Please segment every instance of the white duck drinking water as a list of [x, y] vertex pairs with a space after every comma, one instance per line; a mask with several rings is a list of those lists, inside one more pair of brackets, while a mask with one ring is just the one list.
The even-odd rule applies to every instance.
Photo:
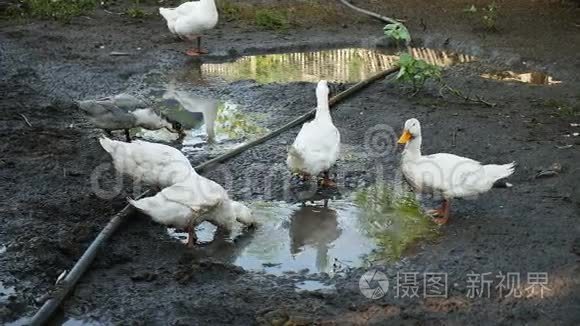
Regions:
[[448, 221], [452, 198], [470, 197], [490, 191], [496, 181], [508, 177], [514, 173], [515, 162], [501, 165], [490, 164], [484, 165], [477, 161], [452, 154], [442, 153], [423, 156], [421, 152], [422, 135], [419, 121], [413, 118], [406, 121], [403, 133], [397, 143], [406, 144], [402, 156], [402, 171], [405, 178], [412, 187], [419, 192], [440, 194], [444, 199], [441, 208], [432, 212], [439, 216], [433, 220], [439, 224], [444, 224]]
[[183, 135], [183, 130], [179, 122], [172, 121], [152, 108], [145, 102], [129, 94], [120, 94], [113, 97], [94, 100], [86, 100], [77, 102], [78, 106], [87, 116], [90, 122], [97, 127], [104, 130], [110, 135], [112, 131], [124, 129], [127, 141], [131, 141], [129, 130], [133, 128], [139, 127], [150, 130], [166, 129], [173, 132]]
[[189, 234], [187, 246], [191, 247], [196, 242], [195, 227], [205, 221], [208, 221], [227, 233], [231, 232], [236, 221], [247, 226], [254, 226], [256, 222], [251, 213], [250, 209], [241, 203], [230, 199], [226, 191], [222, 186], [211, 180], [196, 174], [179, 183], [164, 189], [155, 196], [136, 200], [129, 199], [130, 204], [149, 216], [156, 222], [169, 226], [185, 230]]
[[191, 56], [196, 56], [208, 52], [201, 49], [201, 33], [207, 30], [213, 29], [216, 25], [218, 21], [218, 11], [214, 0], [199, 0], [186, 2], [175, 8], [159, 8], [159, 12], [165, 19], [170, 32], [182, 38], [192, 41], [195, 39], [197, 40], [197, 48], [188, 50], [187, 54]]
[[338, 158], [340, 147], [340, 134], [338, 130], [334, 125], [330, 114], [329, 101], [329, 89], [326, 81], [322, 80], [318, 84], [316, 91], [317, 101], [316, 116], [311, 122], [305, 122], [291, 147], [290, 147], [287, 158], [287, 164], [291, 171], [298, 173], [307, 178], [311, 176], [317, 177], [320, 173], [324, 172], [324, 179], [322, 185], [331, 186], [335, 183], [329, 179], [329, 168], [334, 165]]

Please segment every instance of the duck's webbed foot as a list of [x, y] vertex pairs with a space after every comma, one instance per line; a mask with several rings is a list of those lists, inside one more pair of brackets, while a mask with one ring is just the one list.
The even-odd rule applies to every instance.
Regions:
[[321, 187], [331, 188], [335, 188], [337, 186], [336, 182], [331, 179], [330, 178], [329, 171], [324, 171], [324, 175], [323, 178], [319, 183]]
[[443, 225], [447, 223], [449, 219], [450, 209], [450, 204], [449, 200], [445, 199], [443, 202], [441, 207], [437, 209], [427, 211], [426, 213], [431, 216], [431, 217], [435, 223], [439, 225]]

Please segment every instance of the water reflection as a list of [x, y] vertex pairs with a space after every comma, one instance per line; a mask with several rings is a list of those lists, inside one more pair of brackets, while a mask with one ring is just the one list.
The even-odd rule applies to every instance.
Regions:
[[[183, 89], [178, 89], [172, 81], [165, 90], [160, 101], [163, 113], [170, 118], [181, 123], [187, 134], [183, 140], [184, 152], [202, 150], [204, 145], [217, 144], [229, 145], [225, 149], [235, 146], [242, 141], [253, 139], [265, 133], [267, 129], [260, 126], [256, 121], [260, 121], [257, 117], [244, 113], [242, 108], [234, 102], [222, 101], [212, 98], [201, 97]], [[142, 130], [139, 135], [140, 137], [153, 140], [169, 141], [174, 140], [171, 135], [157, 131], [153, 132]]]
[[[315, 82], [321, 79], [337, 82], [357, 82], [375, 73], [392, 67], [399, 61], [396, 54], [360, 48], [341, 49], [324, 50], [318, 51], [259, 55], [242, 57], [233, 62], [221, 63], [206, 63], [201, 66], [202, 75], [206, 77], [218, 77], [227, 81], [244, 80], [255, 80], [260, 83], [304, 81]], [[413, 56], [439, 66], [446, 66], [457, 63], [472, 62], [477, 58], [468, 55], [425, 48], [411, 48]]]
[[306, 291], [314, 291], [331, 292], [336, 292], [336, 287], [333, 285], [328, 285], [323, 283], [319, 281], [310, 280], [306, 280], [296, 284], [295, 285], [297, 292]]
[[421, 240], [433, 239], [438, 233], [437, 225], [423, 215], [419, 204], [413, 195], [405, 193], [399, 194], [387, 186], [378, 184], [358, 191], [355, 196], [355, 202], [361, 210], [360, 219], [362, 229], [367, 235], [375, 240], [379, 249], [372, 255], [371, 259], [399, 259], [408, 250]]
[[[195, 246], [192, 250], [193, 255], [200, 258], [209, 258], [218, 260], [227, 263], [234, 264], [238, 258], [252, 241], [255, 233], [255, 229], [245, 229], [241, 231], [241, 233], [232, 239], [230, 233], [215, 227], [212, 240]], [[207, 229], [197, 233], [201, 234], [201, 238], [207, 237], [211, 229]]]
[[334, 241], [340, 236], [341, 232], [338, 226], [337, 213], [332, 209], [321, 207], [305, 206], [293, 212], [290, 221], [290, 243], [291, 241], [290, 252], [294, 258], [308, 247], [313, 248], [316, 252], [316, 256], [315, 265], [317, 270], [322, 271], [328, 270], [330, 259], [329, 261], [328, 252]]
[[10, 297], [16, 293], [16, 290], [14, 286], [5, 286], [1, 281], [0, 283], [0, 303], [2, 303], [7, 302]]
[[553, 79], [553, 77], [541, 72], [516, 73], [512, 71], [502, 71], [498, 72], [483, 74], [481, 75], [483, 78], [496, 80], [501, 81], [512, 81], [531, 84], [536, 85], [552, 85], [559, 84], [562, 82]]
[[[205, 132], [209, 142], [215, 142], [215, 123], [218, 112], [219, 101], [215, 99], [211, 99], [196, 97], [185, 91], [181, 90], [177, 90], [175, 86], [170, 84], [163, 96], [166, 105], [171, 109], [166, 111], [168, 115], [173, 116], [176, 120], [180, 121], [185, 128], [196, 128], [199, 121], [203, 121]], [[175, 101], [178, 105], [170, 105], [171, 101]]]
[[[380, 185], [359, 190], [354, 196], [353, 201], [335, 200], [330, 207], [293, 205], [283, 202], [260, 202], [251, 204], [254, 216], [259, 221], [259, 227], [249, 233], [241, 232], [239, 236], [232, 238], [206, 223], [202, 224], [197, 231], [198, 239], [205, 242], [194, 249], [194, 253], [201, 257], [213, 257], [242, 267], [249, 270], [264, 271], [275, 274], [306, 269], [312, 272], [334, 273], [334, 262], [338, 261], [346, 267], [357, 267], [374, 260], [397, 260], [420, 241], [433, 239], [438, 233], [436, 225], [423, 215], [414, 197], [404, 194], [396, 194], [386, 186]], [[181, 241], [186, 241], [186, 235], [178, 236]]]

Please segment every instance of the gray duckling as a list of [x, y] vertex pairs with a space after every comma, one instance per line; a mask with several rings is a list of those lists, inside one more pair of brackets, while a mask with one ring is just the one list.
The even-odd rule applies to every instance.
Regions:
[[113, 97], [109, 97], [95, 100], [86, 100], [77, 102], [79, 108], [86, 114], [93, 125], [104, 130], [109, 136], [113, 130], [124, 130], [127, 141], [131, 141], [129, 130], [133, 128], [139, 127], [150, 130], [157, 130], [165, 128], [171, 132], [177, 133], [183, 138], [184, 132], [180, 123], [170, 119], [151, 107], [148, 103], [132, 95], [126, 94], [120, 94]]

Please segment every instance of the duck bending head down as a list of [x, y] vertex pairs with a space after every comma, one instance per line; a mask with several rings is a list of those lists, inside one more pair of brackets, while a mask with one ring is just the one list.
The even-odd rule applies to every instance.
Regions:
[[436, 194], [443, 197], [443, 202], [441, 208], [429, 212], [434, 215], [434, 221], [439, 224], [446, 224], [450, 216], [451, 198], [460, 198], [473, 197], [486, 192], [490, 190], [498, 180], [506, 178], [514, 173], [515, 162], [500, 165], [494, 164], [484, 165], [475, 160], [457, 155], [445, 153], [440, 153], [423, 156], [421, 152], [422, 135], [420, 122], [415, 118], [406, 120], [402, 134], [398, 141], [399, 144], [406, 144], [402, 155], [401, 166], [404, 177], [414, 190], [418, 192]]

